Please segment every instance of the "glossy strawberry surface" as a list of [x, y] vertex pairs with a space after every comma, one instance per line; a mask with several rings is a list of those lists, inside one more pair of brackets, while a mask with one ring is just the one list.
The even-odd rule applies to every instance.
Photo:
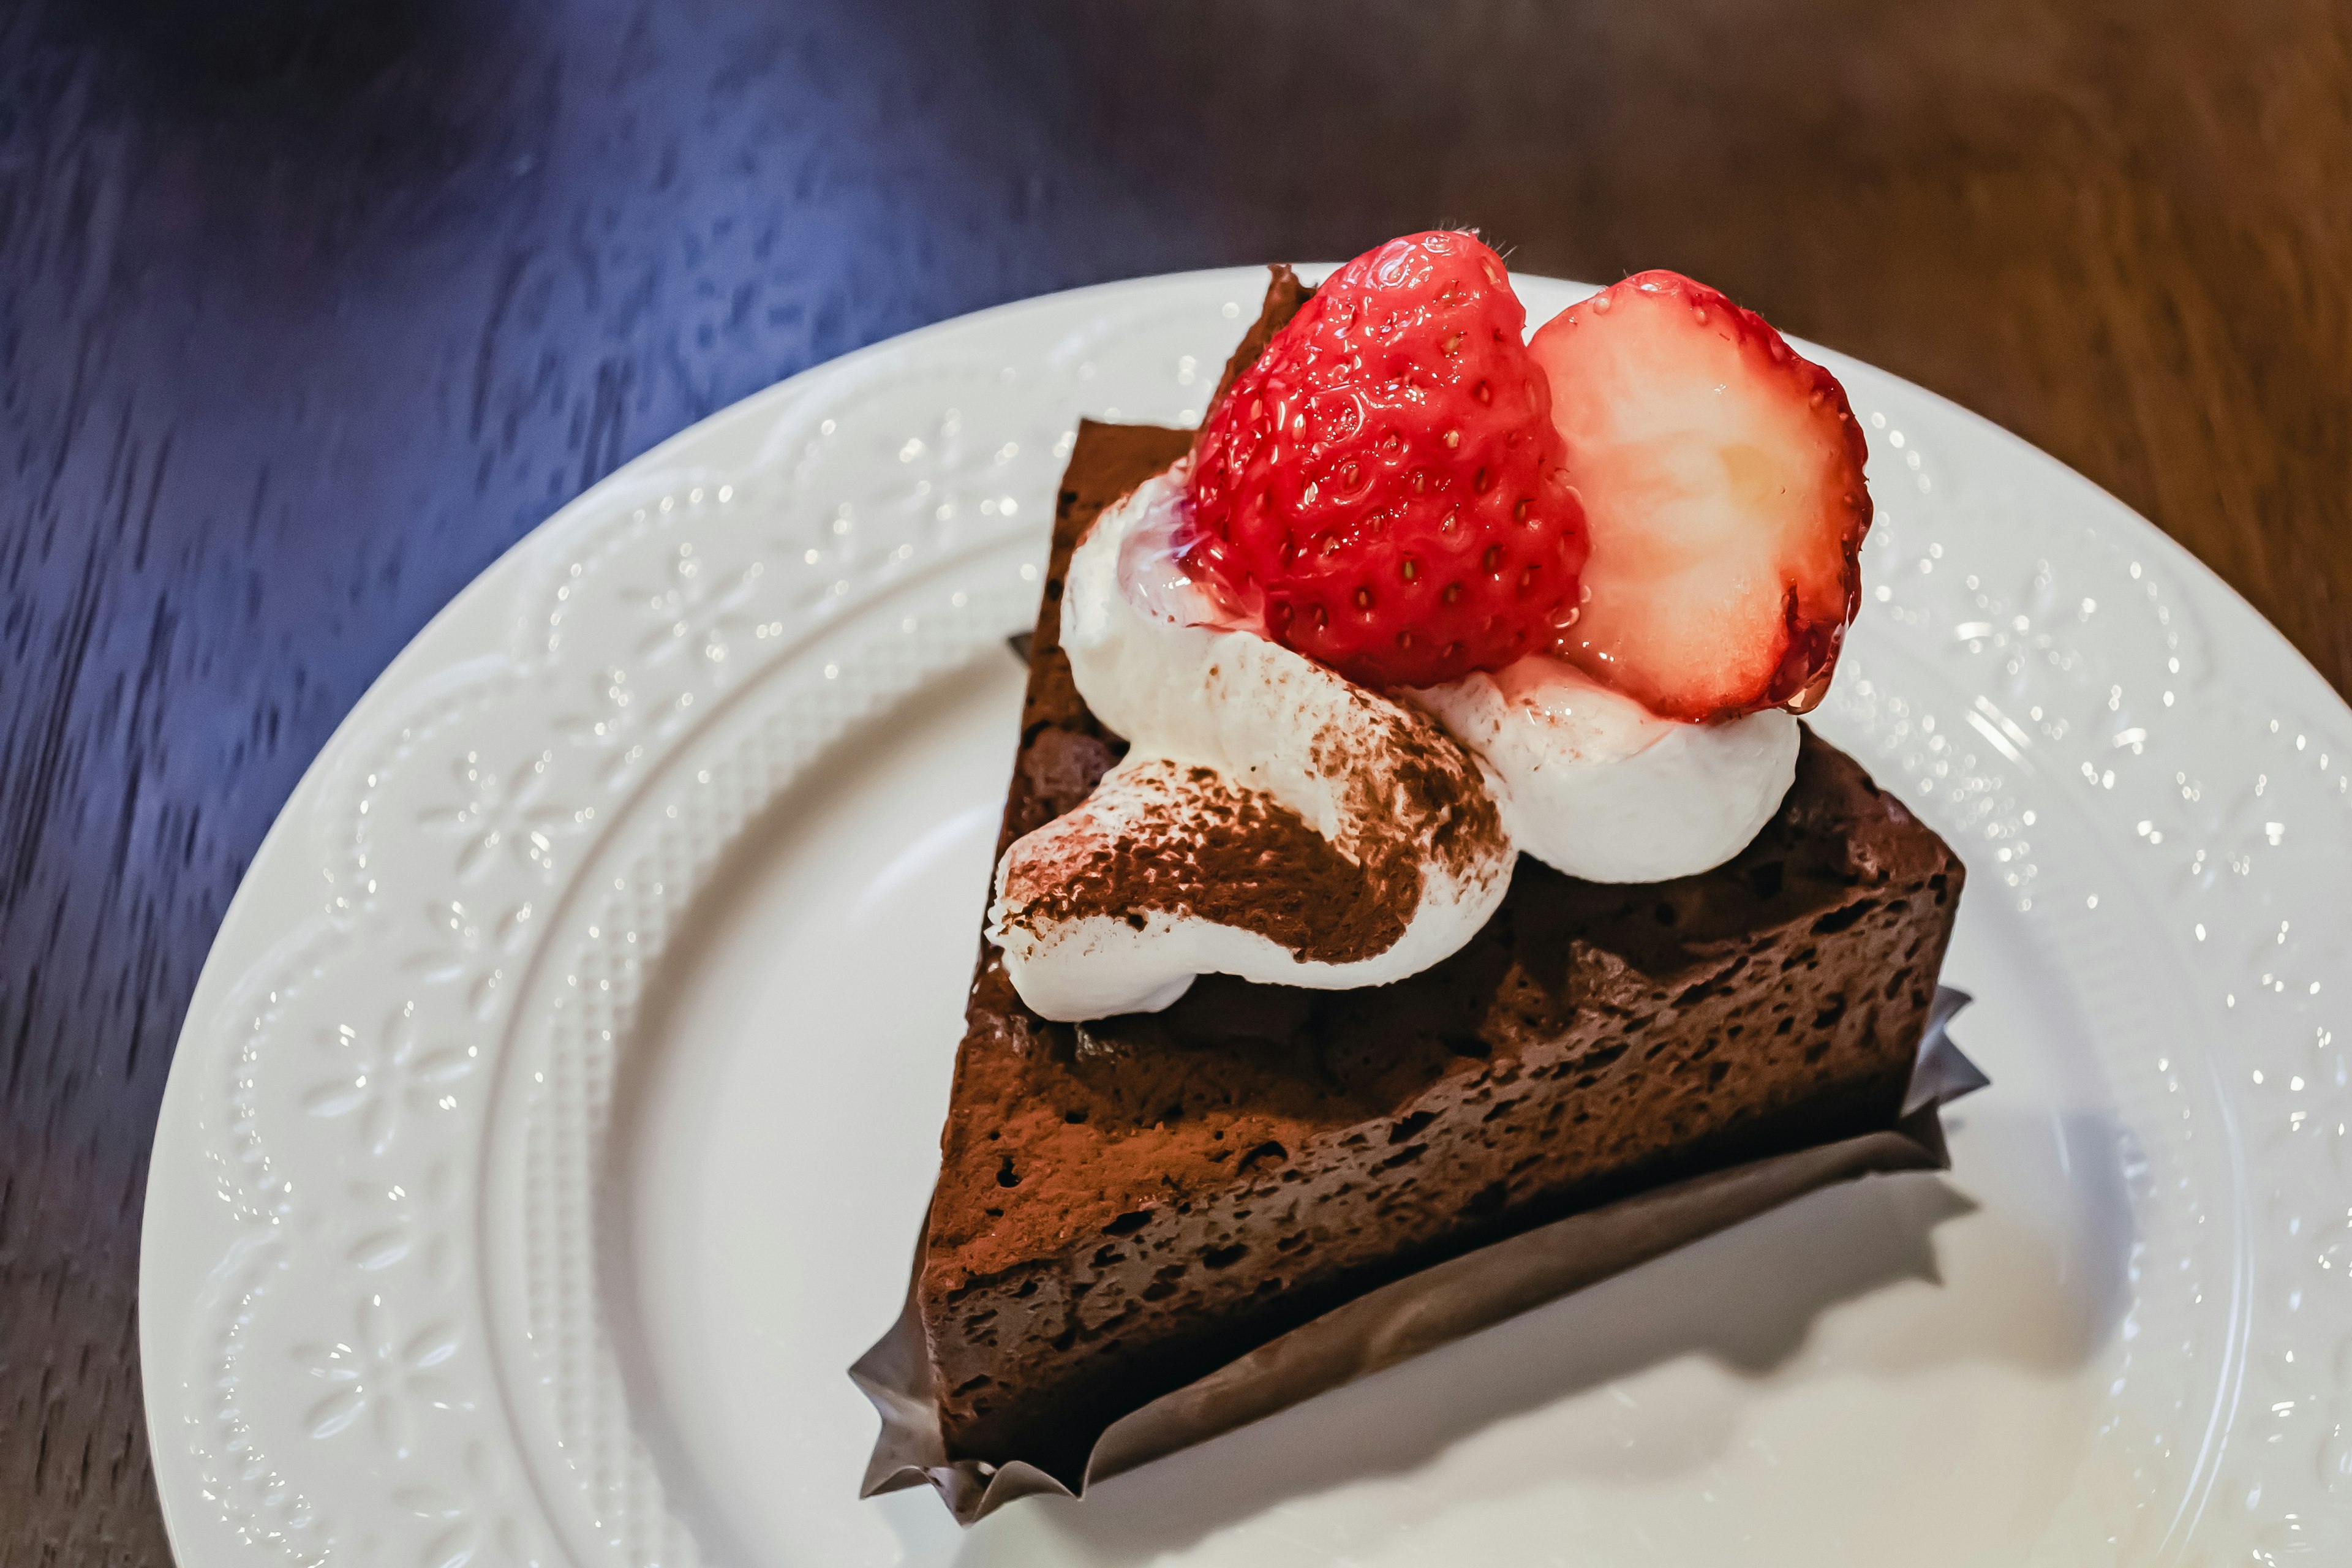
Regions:
[[1574, 614], [1586, 543], [1582, 509], [1569, 480], [1546, 378], [1524, 343], [1525, 315], [1499, 256], [1471, 234], [1441, 230], [1397, 238], [1337, 269], [1209, 415], [1194, 449], [1188, 564], [1260, 616], [1268, 636], [1365, 685], [1429, 686], [1549, 647]]

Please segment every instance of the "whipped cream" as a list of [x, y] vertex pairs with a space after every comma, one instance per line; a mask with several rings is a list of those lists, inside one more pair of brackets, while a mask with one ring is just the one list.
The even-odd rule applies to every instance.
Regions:
[[1500, 906], [1519, 849], [1573, 877], [1640, 883], [1699, 873], [1737, 855], [1774, 815], [1792, 781], [1801, 732], [1794, 716], [1777, 709], [1706, 725], [1662, 718], [1564, 662], [1542, 656], [1396, 699], [1365, 689], [1259, 634], [1254, 616], [1187, 576], [1176, 549], [1190, 465], [1182, 461], [1102, 514], [1071, 556], [1059, 631], [1077, 689], [1099, 720], [1131, 746], [1080, 806], [1013, 843], [1001, 860], [988, 929], [1016, 991], [1044, 1017], [1073, 1021], [1167, 1007], [1205, 972], [1292, 986], [1339, 989], [1386, 984], [1429, 967], [1463, 948]]
[[1487, 922], [1506, 894], [1517, 850], [1500, 822], [1496, 791], [1475, 757], [1423, 712], [1360, 686], [1253, 631], [1227, 626], [1232, 613], [1184, 576], [1171, 549], [1189, 469], [1181, 462], [1101, 515], [1072, 557], [1064, 589], [1061, 637], [1078, 690], [1103, 723], [1129, 741], [1130, 751], [1079, 807], [1014, 843], [1000, 865], [989, 934], [1003, 950], [1006, 973], [1025, 1002], [1046, 1018], [1074, 1020], [1168, 1006], [1203, 972], [1303, 987], [1343, 989], [1390, 984], [1454, 953]]
[[1482, 672], [1410, 694], [1482, 758], [1501, 784], [1503, 821], [1520, 848], [1569, 875], [1601, 882], [1657, 882], [1711, 869], [1741, 851], [1777, 811], [1792, 782], [1801, 733], [1795, 716], [1778, 708], [1705, 725], [1662, 718], [1562, 660], [1535, 655], [1491, 674]]

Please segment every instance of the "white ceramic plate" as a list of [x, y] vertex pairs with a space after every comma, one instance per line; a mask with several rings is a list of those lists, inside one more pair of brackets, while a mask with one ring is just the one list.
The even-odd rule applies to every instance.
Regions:
[[[180, 1043], [154, 1152], [142, 1266], [142, 1349], [158, 1484], [183, 1563], [640, 1564], [2240, 1563], [2352, 1552], [2352, 1076], [2331, 1030], [2351, 985], [2352, 713], [2249, 607], [2116, 500], [1990, 426], [1897, 379], [1830, 353], [1868, 428], [1879, 517], [1866, 551], [1866, 603], [1822, 725], [1951, 840], [1972, 874], [1947, 977], [1982, 998], [1958, 1032], [1996, 1083], [1953, 1116], [1955, 1171], [1833, 1190], [1438, 1353], [1102, 1487], [1084, 1503], [1026, 1501], [961, 1534], [926, 1490], [856, 1500], [876, 1420], [842, 1372], [895, 1313], [929, 1184], [1019, 702], [1020, 673], [999, 639], [1032, 619], [1055, 482], [1076, 416], [1191, 423], [1260, 292], [1262, 273], [1229, 270], [1106, 286], [986, 312], [869, 349], [758, 395], [632, 464], [536, 531], [430, 625], [337, 731], [268, 837], [222, 930]], [[1520, 279], [1538, 321], [1586, 290]]]

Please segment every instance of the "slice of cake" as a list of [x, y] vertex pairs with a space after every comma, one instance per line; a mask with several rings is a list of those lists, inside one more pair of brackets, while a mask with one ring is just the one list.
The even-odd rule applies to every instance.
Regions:
[[[1055, 508], [1050, 559], [1001, 842], [1001, 893], [1019, 857], [1083, 812], [1122, 824], [1115, 853], [1139, 857], [1162, 883], [1114, 936], [1139, 952], [1210, 951], [1192, 942], [1186, 921], [1253, 926], [1253, 904], [1286, 912], [1255, 921], [1266, 956], [1138, 988], [1164, 1006], [1087, 1017], [1082, 1007], [1048, 1003], [1056, 1022], [1023, 999], [1081, 994], [1046, 984], [1049, 963], [1082, 970], [1135, 957], [1097, 930], [1052, 951], [1002, 898], [971, 995], [915, 1289], [942, 1435], [951, 1458], [1028, 1461], [1076, 1487], [1088, 1450], [1108, 1423], [1339, 1304], [1448, 1257], [1627, 1193], [1749, 1159], [1895, 1125], [1961, 889], [1961, 866], [1937, 837], [1852, 762], [1779, 709], [1818, 697], [1850, 607], [1832, 634], [1803, 610], [1804, 562], [1790, 572], [1782, 631], [1748, 671], [1685, 637], [1643, 640], [1639, 555], [1609, 544], [1614, 491], [1580, 500], [1593, 531], [1593, 567], [1617, 585], [1584, 653], [1647, 682], [1625, 757], [1664, 757], [1640, 794], [1699, 779], [1689, 811], [1665, 788], [1668, 819], [1731, 847], [1696, 851], [1705, 870], [1659, 880], [1587, 880], [1553, 868], [1644, 852], [1656, 804], [1626, 805], [1615, 752], [1574, 784], [1514, 783], [1510, 669], [1433, 663], [1384, 627], [1370, 655], [1396, 678], [1340, 693], [1339, 710], [1453, 750], [1464, 799], [1420, 803], [1434, 842], [1499, 818], [1528, 850], [1481, 893], [1475, 920], [1436, 961], [1378, 985], [1313, 963], [1289, 926], [1345, 912], [1300, 910], [1282, 880], [1295, 826], [1260, 833], [1264, 852], [1241, 871], [1221, 870], [1215, 898], [1200, 882], [1199, 825], [1185, 814], [1234, 803], [1235, 822], [1287, 814], [1344, 848], [1348, 815], [1272, 778], [1286, 763], [1198, 760], [1229, 741], [1234, 723], [1147, 756], [1096, 716], [1062, 643], [1074, 554], [1107, 510], [1126, 515], [1149, 487], [1199, 458], [1193, 432], [1084, 423]], [[1285, 269], [1225, 375], [1234, 401], [1273, 397], [1247, 378], [1307, 294]], [[1771, 789], [1763, 811], [1709, 813], [1724, 795], [1718, 775], [1745, 769]], [[1389, 777], [1341, 748], [1301, 741], [1309, 771]], [[1206, 690], [1230, 681], [1237, 650], [1259, 644], [1204, 642]], [[1540, 547], [1545, 570], [1582, 549], [1580, 521]], [[1583, 723], [1619, 699], [1570, 682]], [[1174, 771], [1199, 791], [1140, 796]], [[1564, 353], [1613, 353], [1613, 342], [1592, 333]], [[1172, 821], [1107, 807], [1141, 798]], [[1595, 437], [1583, 455], [1601, 475], [1612, 460]], [[1587, 817], [1620, 825], [1579, 840]], [[1416, 703], [1368, 694], [1412, 689]]]

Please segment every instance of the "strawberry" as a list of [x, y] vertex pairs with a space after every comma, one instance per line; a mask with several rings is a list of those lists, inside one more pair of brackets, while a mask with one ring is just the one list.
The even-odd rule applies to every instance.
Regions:
[[1863, 476], [1866, 443], [1835, 377], [1793, 353], [1773, 328], [1717, 290], [1667, 270], [1639, 273], [1567, 310], [1538, 330], [1528, 346], [1549, 378], [1553, 411], [1591, 537], [1582, 579], [1585, 601], [1561, 647], [1570, 659], [1664, 716], [1702, 721], [1780, 706], [1804, 712], [1824, 692], [1860, 595], [1858, 552], [1874, 513]]
[[1271, 638], [1374, 688], [1434, 685], [1549, 647], [1573, 609], [1586, 547], [1580, 505], [1567, 482], [1546, 382], [1524, 344], [1525, 315], [1496, 254], [1469, 233], [1437, 231], [1398, 238], [1340, 267], [1278, 333], [1205, 420], [1194, 448], [1187, 564], [1238, 604], [1257, 610]]

